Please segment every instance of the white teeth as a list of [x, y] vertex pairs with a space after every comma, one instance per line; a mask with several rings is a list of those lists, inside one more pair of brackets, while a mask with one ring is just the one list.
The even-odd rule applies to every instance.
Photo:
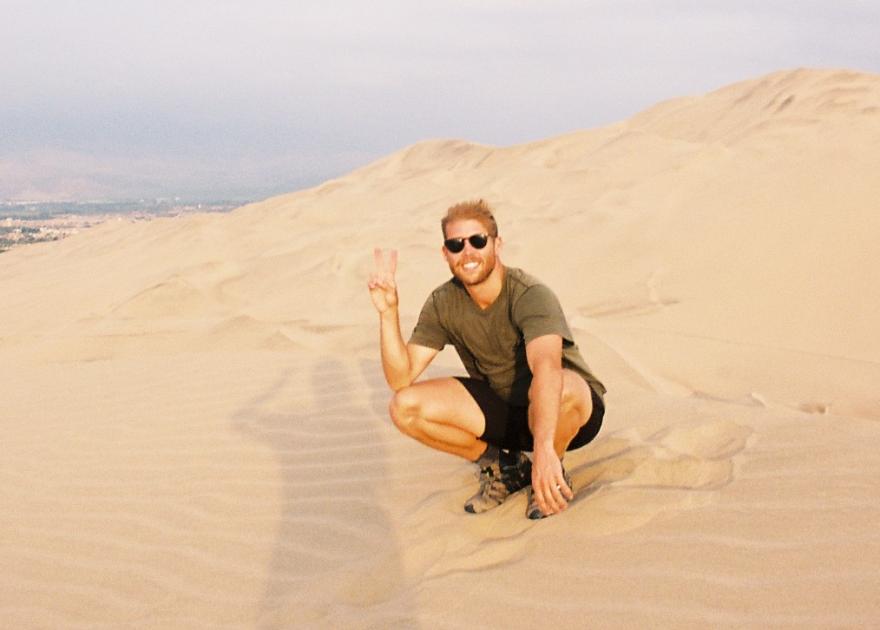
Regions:
[[480, 263], [474, 262], [468, 262], [463, 265], [464, 269], [469, 270], [475, 269], [478, 265]]

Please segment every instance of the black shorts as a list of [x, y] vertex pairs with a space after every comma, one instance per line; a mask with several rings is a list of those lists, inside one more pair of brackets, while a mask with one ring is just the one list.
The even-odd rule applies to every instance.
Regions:
[[[462, 383], [477, 403], [485, 416], [485, 431], [479, 438], [502, 449], [528, 451], [533, 451], [533, 438], [528, 425], [528, 406], [510, 405], [498, 396], [490, 387], [487, 382], [469, 377], [454, 377]], [[575, 436], [566, 450], [574, 450], [583, 446], [592, 441], [600, 430], [605, 410], [603, 401], [590, 386], [592, 402], [592, 412], [588, 421]]]

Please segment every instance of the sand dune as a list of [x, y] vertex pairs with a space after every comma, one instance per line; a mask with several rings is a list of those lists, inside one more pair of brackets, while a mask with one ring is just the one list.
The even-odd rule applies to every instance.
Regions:
[[[802, 68], [663, 103], [618, 124], [512, 147], [489, 147], [458, 140], [427, 140], [313, 189], [276, 197], [229, 213], [137, 223], [115, 221], [59, 242], [12, 250], [0, 256], [0, 380], [3, 384], [3, 455], [0, 466], [0, 611], [6, 628], [314, 627], [323, 628], [596, 627], [872, 627], [880, 624], [877, 597], [880, 440], [880, 262], [874, 246], [880, 237], [880, 76]], [[483, 196], [497, 206], [506, 264], [526, 268], [557, 290], [589, 363], [608, 386], [608, 415], [600, 438], [566, 458], [579, 494], [565, 515], [535, 523], [524, 518], [524, 495], [476, 518], [460, 510], [475, 486], [474, 467], [403, 439], [387, 420], [387, 393], [377, 355], [375, 316], [364, 288], [374, 245], [399, 249], [403, 327], [409, 330], [427, 292], [448, 276], [439, 254], [439, 215], [452, 202]], [[447, 350], [430, 372], [443, 375], [461, 369]]]

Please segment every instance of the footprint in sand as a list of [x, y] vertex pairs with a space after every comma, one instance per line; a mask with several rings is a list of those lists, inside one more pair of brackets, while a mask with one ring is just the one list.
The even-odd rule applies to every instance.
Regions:
[[714, 501], [718, 491], [734, 479], [734, 456], [745, 448], [752, 429], [729, 421], [694, 421], [665, 428], [644, 439], [634, 431], [618, 433], [596, 442], [585, 454], [588, 458], [583, 464], [572, 467], [571, 472], [578, 494], [571, 507], [576, 511], [587, 510], [591, 515], [584, 522], [589, 532], [597, 534], [616, 532], [639, 527], [661, 513], [696, 508]]

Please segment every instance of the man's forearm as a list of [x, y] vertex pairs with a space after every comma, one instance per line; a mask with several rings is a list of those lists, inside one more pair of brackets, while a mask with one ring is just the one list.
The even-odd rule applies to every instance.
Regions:
[[390, 308], [380, 314], [380, 345], [383, 370], [386, 380], [390, 387], [396, 391], [410, 384], [409, 380], [410, 368], [409, 356], [400, 329], [399, 316], [397, 308]]
[[533, 377], [529, 393], [531, 410], [530, 416], [535, 449], [544, 448], [554, 449], [554, 443], [560, 408], [563, 379], [562, 370], [549, 366], [537, 370]]

